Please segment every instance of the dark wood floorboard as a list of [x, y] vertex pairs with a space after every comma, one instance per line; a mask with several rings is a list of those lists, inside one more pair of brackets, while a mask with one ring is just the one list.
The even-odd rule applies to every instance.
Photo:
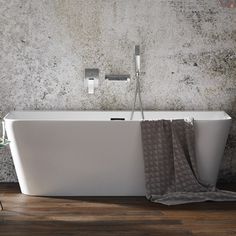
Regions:
[[2, 183], [0, 186], [0, 199], [5, 210], [0, 211], [0, 235], [9, 236], [15, 236], [24, 235], [24, 236], [59, 235], [110, 236], [124, 235], [125, 236], [147, 236], [151, 235], [164, 236], [193, 235], [200, 236], [215, 236], [236, 235], [236, 202], [231, 202], [217, 203], [211, 202], [181, 205], [177, 206], [166, 206], [159, 204], [150, 203], [143, 197], [32, 197], [21, 194], [17, 184], [8, 184]]

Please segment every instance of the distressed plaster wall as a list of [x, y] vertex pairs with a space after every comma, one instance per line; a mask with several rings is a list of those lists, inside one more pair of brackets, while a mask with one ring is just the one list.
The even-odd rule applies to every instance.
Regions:
[[[66, 110], [78, 110], [91, 109], [102, 110], [131, 109], [134, 90], [134, 79], [130, 84], [109, 82], [104, 80], [105, 73], [128, 73], [133, 74], [134, 68], [133, 57], [135, 44], [141, 44], [142, 62], [142, 70], [146, 73], [142, 78], [142, 92], [144, 109], [165, 110], [226, 110], [234, 119], [225, 155], [225, 161], [222, 168], [221, 179], [230, 180], [236, 171], [236, 165], [231, 161], [236, 159], [236, 127], [235, 123], [236, 113], [235, 95], [236, 91], [236, 9], [221, 8], [217, 0], [50, 0], [0, 0], [0, 109], [3, 114], [15, 109]], [[0, 151], [0, 181], [17, 181], [9, 149]], [[88, 95], [83, 83], [85, 67], [96, 67], [100, 69], [100, 83], [99, 87], [94, 95]]]

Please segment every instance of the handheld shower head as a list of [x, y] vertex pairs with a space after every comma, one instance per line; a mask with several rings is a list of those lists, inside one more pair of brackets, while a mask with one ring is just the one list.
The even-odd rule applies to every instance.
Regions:
[[140, 47], [141, 46], [137, 45], [135, 47], [135, 66], [136, 74], [138, 74], [139, 76], [140, 72]]

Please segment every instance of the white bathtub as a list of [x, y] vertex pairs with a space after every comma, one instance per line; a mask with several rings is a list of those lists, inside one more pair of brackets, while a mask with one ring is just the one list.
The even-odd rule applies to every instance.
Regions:
[[[22, 193], [31, 195], [58, 196], [70, 196], [74, 195], [81, 196], [140, 196], [145, 195], [144, 166], [142, 154], [142, 148], [140, 124], [141, 119], [140, 114], [136, 111], [133, 121], [129, 121], [130, 112], [116, 111], [109, 112], [97, 111], [81, 111], [77, 112], [65, 111], [15, 111], [8, 114], [5, 118], [6, 129], [9, 140], [14, 163]], [[187, 112], [165, 111], [161, 112], [145, 111], [145, 118], [150, 120], [163, 119], [178, 119], [192, 117], [196, 120], [196, 151], [198, 167], [201, 178], [215, 185], [231, 122], [231, 118], [224, 112], [220, 111], [214, 112]], [[110, 121], [110, 118], [125, 118], [125, 121]]]

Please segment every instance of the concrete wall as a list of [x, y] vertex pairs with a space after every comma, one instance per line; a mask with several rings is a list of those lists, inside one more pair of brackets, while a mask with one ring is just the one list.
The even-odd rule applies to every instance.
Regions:
[[[129, 83], [112, 83], [104, 80], [105, 73], [126, 73], [134, 75], [134, 68], [133, 57], [135, 44], [141, 44], [142, 62], [142, 71], [146, 73], [142, 78], [142, 92], [144, 109], [165, 110], [225, 110], [236, 119], [236, 9], [220, 8], [218, 0], [49, 0], [0, 0], [0, 110], [4, 114], [13, 109], [68, 110], [92, 109], [101, 110], [127, 110], [131, 109], [134, 90], [134, 79]], [[221, 177], [230, 180], [232, 176], [232, 172], [236, 172], [236, 165], [232, 161], [236, 152], [236, 126], [234, 121], [226, 151]], [[0, 181], [17, 181], [9, 149], [0, 151]], [[85, 67], [96, 67], [100, 69], [100, 83], [99, 87], [94, 95], [89, 95], [83, 85]]]

